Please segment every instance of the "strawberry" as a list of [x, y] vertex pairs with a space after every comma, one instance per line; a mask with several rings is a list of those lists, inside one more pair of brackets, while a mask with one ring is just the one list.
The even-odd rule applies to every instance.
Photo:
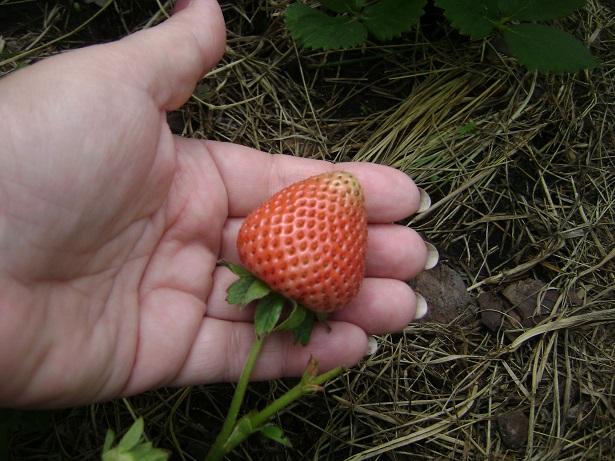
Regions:
[[356, 178], [348, 172], [336, 171], [315, 176], [294, 184], [278, 192], [246, 218], [239, 232], [237, 246], [240, 259], [248, 271], [268, 285], [270, 289], [317, 313], [328, 313], [342, 308], [355, 298], [361, 286], [364, 273], [367, 244], [367, 215], [363, 190]]

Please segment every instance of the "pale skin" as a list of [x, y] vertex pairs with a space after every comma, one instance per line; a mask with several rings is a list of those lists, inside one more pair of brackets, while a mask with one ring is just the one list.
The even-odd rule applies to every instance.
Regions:
[[308, 347], [294, 345], [290, 336], [276, 333], [267, 339], [253, 376], [257, 380], [300, 375], [311, 354], [320, 361], [322, 371], [341, 365], [352, 366], [364, 357], [369, 335], [399, 331], [415, 318], [416, 296], [405, 282], [424, 268], [428, 253], [422, 240], [411, 228], [390, 224], [418, 211], [419, 190], [405, 174], [387, 167], [356, 163], [336, 164], [265, 153], [236, 145], [173, 136], [166, 122], [166, 112], [180, 107], [189, 97], [197, 81], [220, 60], [225, 44], [225, 24], [216, 0], [178, 1], [173, 18], [154, 28], [134, 34], [118, 42], [86, 48], [49, 58], [0, 80], [0, 380], [0, 407], [61, 407], [102, 401], [163, 386], [179, 386], [237, 380], [254, 337], [251, 312], [225, 303], [226, 289], [235, 277], [217, 262], [222, 259], [239, 263], [234, 242], [243, 218], [279, 189], [305, 177], [336, 168], [354, 173], [365, 188], [370, 222], [367, 273], [360, 295], [346, 308], [330, 316], [330, 331], [319, 325]]

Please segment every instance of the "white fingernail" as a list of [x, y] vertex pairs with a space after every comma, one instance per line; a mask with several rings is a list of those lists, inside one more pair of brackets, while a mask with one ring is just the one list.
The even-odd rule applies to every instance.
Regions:
[[421, 319], [426, 316], [426, 315], [428, 311], [428, 307], [427, 303], [425, 299], [421, 294], [417, 293], [415, 293], [416, 297], [416, 305], [415, 320], [417, 320]]
[[375, 354], [378, 350], [379, 347], [376, 338], [372, 336], [370, 336], [368, 340], [368, 345], [367, 350], [365, 355], [367, 356], [371, 356]]
[[419, 213], [423, 212], [429, 209], [431, 205], [431, 199], [430, 197], [424, 189], [420, 188], [419, 187], [420, 197], [420, 202], [419, 207], [417, 211]]
[[429, 242], [425, 242], [426, 247], [428, 252], [427, 256], [427, 260], [424, 269], [427, 270], [431, 269], [436, 266], [439, 261], [439, 253], [435, 246]]

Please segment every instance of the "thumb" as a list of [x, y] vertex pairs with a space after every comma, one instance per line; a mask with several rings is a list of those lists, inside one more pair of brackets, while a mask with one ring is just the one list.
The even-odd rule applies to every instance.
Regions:
[[137, 32], [115, 43], [118, 48], [118, 55], [124, 56], [131, 70], [130, 75], [143, 86], [163, 110], [173, 110], [182, 105], [189, 97], [199, 79], [219, 62], [224, 52], [226, 40], [225, 22], [217, 0], [178, 0], [172, 17], [161, 24], [149, 29]]

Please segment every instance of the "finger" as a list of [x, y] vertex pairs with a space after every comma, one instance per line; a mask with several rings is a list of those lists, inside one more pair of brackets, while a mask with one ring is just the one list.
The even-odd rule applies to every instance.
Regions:
[[218, 2], [214, 0], [179, 1], [172, 17], [158, 26], [138, 32], [112, 44], [103, 45], [116, 52], [115, 57], [126, 64], [125, 69], [130, 69], [125, 77], [133, 79], [135, 83], [145, 87], [150, 95], [157, 101], [159, 107], [164, 110], [174, 110], [188, 99], [199, 79], [218, 63], [224, 51], [226, 38], [225, 23]]
[[[402, 280], [410, 280], [425, 268], [427, 257], [427, 248], [423, 240], [417, 232], [405, 226], [389, 224], [375, 224], [368, 227], [368, 242], [366, 276], [396, 278]], [[229, 219], [226, 223], [223, 231], [220, 258], [240, 265], [237, 249], [237, 236], [243, 220], [239, 219]]]
[[[410, 287], [404, 282], [399, 280], [386, 278], [366, 278], [358, 295], [347, 307], [330, 315], [330, 320], [339, 320], [355, 324], [369, 334], [391, 333], [400, 331], [414, 320], [416, 313], [416, 296]], [[226, 301], [226, 289], [237, 277], [224, 267], [220, 267], [215, 270], [213, 288], [207, 302], [207, 316], [217, 319], [250, 323], [254, 318], [254, 309], [250, 306], [242, 309], [237, 305], [229, 305]]]
[[368, 334], [382, 334], [399, 332], [413, 321], [416, 315], [417, 301], [415, 293], [405, 282], [399, 280], [383, 278], [366, 278], [357, 297], [343, 309], [335, 312], [330, 315], [328, 319], [352, 323], [360, 327]]
[[[258, 359], [251, 380], [266, 380], [284, 377], [301, 376], [311, 356], [320, 363], [319, 371], [323, 372], [338, 366], [353, 366], [363, 358], [367, 349], [367, 335], [359, 326], [344, 322], [333, 321], [329, 323], [330, 331], [321, 324], [316, 326], [309, 344], [304, 347], [299, 344], [293, 344], [291, 335], [286, 333], [276, 333], [269, 335], [266, 339]], [[182, 368], [173, 381], [167, 384], [174, 386], [181, 386], [224, 381], [236, 381], [239, 377], [247, 356], [255, 337], [253, 324], [249, 323], [237, 323], [213, 319], [206, 319]]]
[[366, 275], [374, 277], [391, 278], [406, 280], [413, 278], [425, 269], [428, 254], [428, 250], [421, 236], [414, 230], [405, 226], [389, 224], [381, 224], [377, 225], [370, 225], [368, 229], [368, 242]]
[[375, 164], [354, 162], [335, 164], [318, 160], [301, 158], [285, 155], [272, 155], [242, 146], [223, 143], [207, 142], [208, 148], [212, 154], [227, 188], [229, 200], [229, 214], [233, 217], [244, 217], [259, 206], [279, 190], [295, 182], [327, 171], [342, 170], [348, 171], [357, 177], [365, 192], [369, 221], [382, 223], [400, 220], [416, 212], [420, 203], [420, 194], [417, 187], [407, 175], [393, 168]]

